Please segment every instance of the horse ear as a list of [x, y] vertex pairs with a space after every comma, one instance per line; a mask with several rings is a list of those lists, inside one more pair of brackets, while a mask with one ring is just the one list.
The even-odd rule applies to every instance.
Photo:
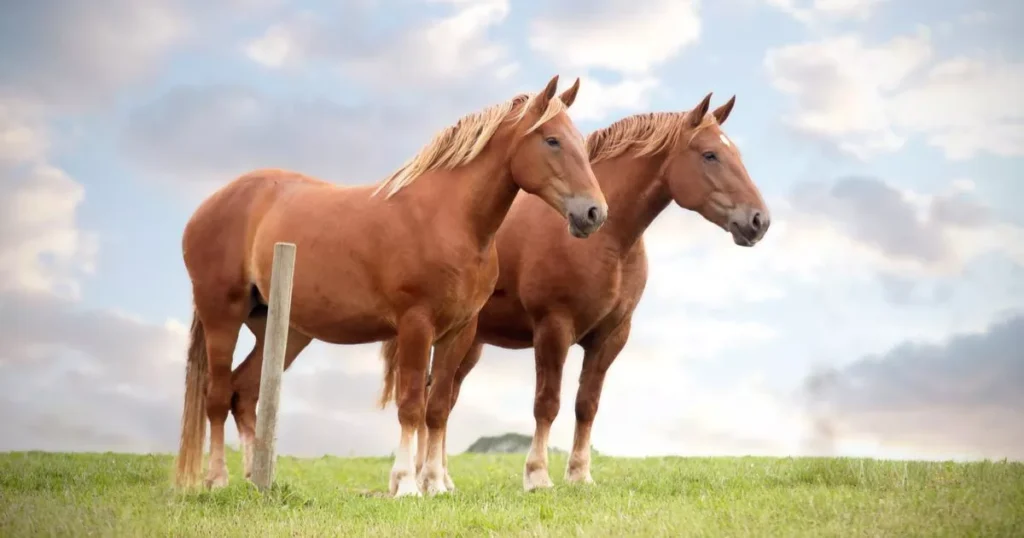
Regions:
[[709, 109], [712, 93], [708, 93], [704, 98], [689, 114], [689, 118], [690, 126], [694, 128], [698, 126], [703, 120]]
[[549, 102], [555, 95], [558, 83], [559, 75], [555, 75], [548, 83], [546, 87], [538, 94], [533, 106], [535, 112], [542, 114], [547, 109]]
[[726, 121], [730, 114], [735, 104], [736, 96], [734, 95], [724, 104], [714, 110], [712, 114], [720, 125]]
[[580, 86], [580, 79], [581, 78], [577, 77], [574, 83], [570, 88], [565, 91], [560, 95], [560, 99], [567, 108], [571, 106], [575, 100]]

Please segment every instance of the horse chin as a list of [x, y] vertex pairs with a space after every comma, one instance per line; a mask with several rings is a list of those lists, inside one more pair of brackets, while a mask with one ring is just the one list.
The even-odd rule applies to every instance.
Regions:
[[568, 226], [569, 233], [575, 238], [584, 239], [588, 238], [590, 234], [586, 232], [574, 225], [570, 219]]
[[740, 232], [739, 227], [735, 224], [731, 224], [729, 231], [735, 244], [739, 246], [746, 247], [752, 247], [757, 244], [757, 240], [751, 240], [747, 238]]

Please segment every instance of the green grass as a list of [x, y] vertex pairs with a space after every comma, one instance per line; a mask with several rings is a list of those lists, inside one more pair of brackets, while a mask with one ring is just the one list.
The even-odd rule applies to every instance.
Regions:
[[848, 459], [698, 458], [621, 459], [598, 456], [592, 466], [598, 486], [570, 486], [563, 483], [564, 455], [551, 457], [556, 489], [528, 494], [521, 490], [522, 455], [463, 455], [450, 457], [450, 468], [459, 490], [449, 497], [393, 499], [384, 496], [391, 460], [382, 458], [279, 459], [277, 487], [263, 496], [239, 476], [238, 453], [230, 453], [231, 486], [215, 492], [175, 493], [170, 484], [171, 457], [110, 454], [0, 453], [0, 536], [390, 536], [572, 535], [577, 536], [768, 536], [788, 537], [927, 536], [1024, 536], [1024, 465], [1017, 463], [911, 463]]

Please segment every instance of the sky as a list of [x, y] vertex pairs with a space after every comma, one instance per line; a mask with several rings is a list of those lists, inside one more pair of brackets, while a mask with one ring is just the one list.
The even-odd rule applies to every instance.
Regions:
[[[570, 0], [538, 3], [501, 0], [227, 0], [212, 3], [195, 0], [38, 0], [9, 4], [0, 23], [0, 337], [0, 450], [171, 452], [177, 450], [191, 295], [181, 256], [182, 227], [202, 198], [252, 168], [284, 167], [342, 184], [376, 183], [458, 117], [525, 91], [537, 92], [556, 73], [565, 89], [578, 75], [582, 88], [569, 114], [584, 134], [636, 112], [690, 110], [710, 91], [714, 107], [736, 94], [737, 104], [725, 126], [771, 210], [773, 225], [761, 244], [747, 250], [693, 213], [671, 205], [646, 233], [650, 278], [627, 345], [608, 375], [592, 438], [595, 449], [609, 455], [832, 455], [927, 459], [1024, 459], [1024, 87], [1024, 49], [1017, 30], [1024, 4], [1011, 0], [933, 0], [927, 9], [906, 0]], [[284, 375], [278, 450], [292, 455], [387, 455], [399, 441], [396, 410], [374, 407], [382, 379], [377, 345], [333, 346], [317, 342]], [[449, 451], [460, 452], [480, 436], [533, 431], [532, 352], [489, 348], [465, 384], [449, 425]], [[570, 352], [552, 445], [570, 447], [581, 349]], [[254, 338], [243, 329], [235, 360], [247, 355]], [[229, 420], [228, 443], [238, 443]]]

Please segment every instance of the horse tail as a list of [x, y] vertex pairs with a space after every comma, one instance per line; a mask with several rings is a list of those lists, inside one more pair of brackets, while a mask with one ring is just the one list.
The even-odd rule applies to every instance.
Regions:
[[[397, 338], [393, 338], [383, 342], [381, 349], [381, 357], [384, 363], [383, 389], [378, 404], [381, 409], [385, 408], [395, 397], [396, 384], [398, 372], [397, 363], [397, 348], [398, 350]], [[428, 390], [432, 383], [432, 372], [427, 372], [426, 387]]]
[[194, 309], [191, 328], [186, 370], [184, 402], [181, 421], [181, 431], [176, 480], [179, 487], [191, 487], [198, 482], [201, 470], [207, 423], [206, 410], [208, 363], [205, 334], [203, 325]]
[[380, 355], [384, 363], [383, 387], [378, 404], [381, 409], [385, 408], [395, 397], [395, 390], [397, 374], [397, 358], [398, 342], [397, 337], [385, 341], [382, 343]]

